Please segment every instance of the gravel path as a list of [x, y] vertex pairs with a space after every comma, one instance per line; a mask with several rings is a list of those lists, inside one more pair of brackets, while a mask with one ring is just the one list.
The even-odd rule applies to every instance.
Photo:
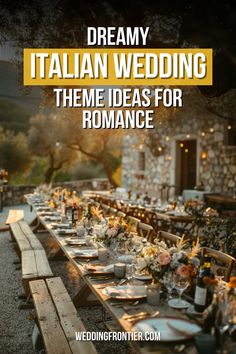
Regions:
[[[34, 322], [30, 318], [34, 310], [18, 310], [18, 306], [20, 301], [17, 296], [22, 290], [20, 276], [20, 270], [15, 270], [15, 266], [13, 263], [17, 258], [10, 242], [10, 236], [7, 231], [6, 233], [0, 233], [0, 307], [0, 354], [30, 354], [35, 353], [32, 343], [31, 337], [34, 325]], [[55, 276], [60, 276], [62, 279], [71, 297], [75, 294], [79, 287], [78, 276], [77, 272], [70, 262], [66, 261], [51, 261], [50, 266]], [[84, 324], [87, 331], [106, 331], [107, 329], [101, 319], [102, 310], [101, 306], [78, 308], [78, 312]], [[122, 354], [135, 354], [130, 348], [127, 343], [121, 342], [97, 342], [94, 343], [99, 354], [117, 354], [122, 352]], [[46, 234], [36, 234], [48, 253], [52, 242], [50, 237]], [[30, 222], [33, 218], [33, 214], [29, 212], [29, 206], [21, 206], [13, 208], [24, 209], [26, 222]], [[4, 208], [4, 212], [0, 214], [0, 221], [4, 221], [9, 208]]]

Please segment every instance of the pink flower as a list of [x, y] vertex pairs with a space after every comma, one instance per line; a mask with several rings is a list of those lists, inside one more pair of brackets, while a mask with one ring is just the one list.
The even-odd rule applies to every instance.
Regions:
[[157, 260], [160, 265], [166, 265], [170, 263], [171, 259], [171, 257], [168, 251], [164, 251], [158, 255]]
[[190, 273], [189, 268], [187, 265], [181, 264], [177, 269], [177, 274], [181, 276], [182, 278], [186, 278], [190, 277]]

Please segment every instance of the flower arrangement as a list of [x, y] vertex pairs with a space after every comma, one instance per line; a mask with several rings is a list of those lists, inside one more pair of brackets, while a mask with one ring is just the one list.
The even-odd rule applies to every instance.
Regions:
[[35, 194], [37, 194], [41, 195], [46, 199], [50, 198], [53, 193], [52, 185], [50, 184], [43, 184], [39, 185], [39, 186], [35, 188]]
[[96, 236], [96, 241], [98, 241], [102, 242], [108, 246], [114, 241], [117, 243], [128, 240], [128, 234], [127, 229], [128, 231], [128, 226], [125, 220], [121, 217], [112, 217], [108, 220], [108, 224], [104, 226], [103, 230], [99, 236]]
[[148, 245], [142, 250], [141, 255], [141, 259], [138, 260], [139, 264], [139, 268], [144, 270], [148, 270], [152, 275], [154, 279], [162, 280], [163, 277], [166, 272], [174, 272], [184, 278], [194, 278], [197, 274], [197, 269], [200, 263], [200, 262], [197, 256], [199, 249], [199, 245], [198, 240], [195, 246], [190, 250], [183, 250], [187, 243], [182, 238], [175, 246], [168, 248], [168, 246], [165, 242], [156, 240], [154, 245]]
[[200, 200], [194, 199], [195, 200], [190, 200], [186, 201], [184, 206], [185, 208], [186, 213], [194, 217], [203, 217], [203, 216], [205, 209], [205, 204], [204, 202]]
[[235, 277], [231, 277], [229, 282], [227, 283], [227, 287], [230, 289], [235, 289], [236, 287], [236, 277], [234, 276]]

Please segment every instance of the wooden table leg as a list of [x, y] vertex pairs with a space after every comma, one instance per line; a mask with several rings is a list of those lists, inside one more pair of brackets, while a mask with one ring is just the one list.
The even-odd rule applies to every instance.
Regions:
[[88, 284], [83, 284], [82, 286], [72, 300], [75, 306], [75, 307], [86, 306], [94, 306], [100, 304], [100, 303], [87, 285]]
[[67, 258], [64, 253], [62, 249], [57, 245], [56, 244], [55, 248], [53, 248], [50, 252], [48, 256], [48, 260], [62, 260], [67, 259]]

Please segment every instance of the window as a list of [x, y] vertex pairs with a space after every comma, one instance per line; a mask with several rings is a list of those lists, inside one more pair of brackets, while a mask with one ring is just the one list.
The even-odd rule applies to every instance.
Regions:
[[145, 171], [145, 153], [143, 152], [139, 152], [138, 168], [139, 171]]

